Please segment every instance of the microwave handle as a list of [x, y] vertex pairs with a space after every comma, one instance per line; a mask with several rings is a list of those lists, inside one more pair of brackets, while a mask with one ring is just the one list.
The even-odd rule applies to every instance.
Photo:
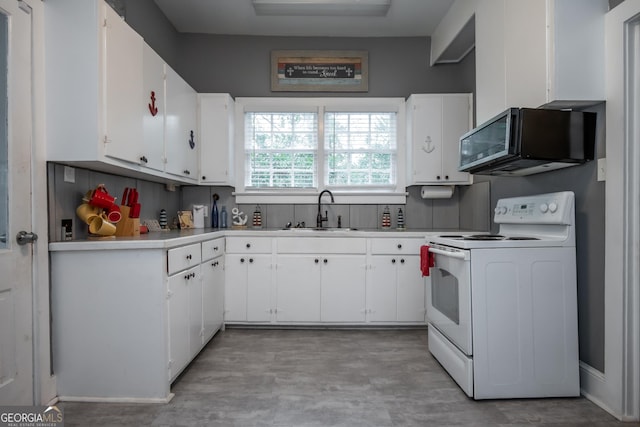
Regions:
[[430, 246], [429, 251], [430, 252], [441, 255], [466, 260], [467, 256], [464, 251], [463, 253], [462, 251], [458, 252], [445, 251], [431, 247]]

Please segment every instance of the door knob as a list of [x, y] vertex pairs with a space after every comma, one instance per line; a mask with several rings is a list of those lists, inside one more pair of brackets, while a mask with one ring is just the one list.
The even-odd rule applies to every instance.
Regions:
[[19, 245], [24, 245], [28, 243], [32, 243], [36, 241], [38, 238], [37, 234], [32, 232], [27, 232], [23, 230], [17, 233], [16, 240]]

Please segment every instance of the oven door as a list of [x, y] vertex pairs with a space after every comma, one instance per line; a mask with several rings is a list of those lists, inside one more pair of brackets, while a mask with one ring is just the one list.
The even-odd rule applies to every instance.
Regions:
[[434, 244], [429, 244], [429, 251], [434, 254], [435, 263], [430, 272], [430, 280], [427, 289], [427, 316], [429, 323], [437, 329], [463, 352], [468, 356], [472, 355], [471, 301], [470, 255], [470, 251]]

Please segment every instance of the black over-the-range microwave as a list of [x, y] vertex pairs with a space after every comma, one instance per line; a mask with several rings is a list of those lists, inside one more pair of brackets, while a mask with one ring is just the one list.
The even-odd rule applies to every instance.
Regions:
[[593, 160], [595, 147], [596, 121], [596, 113], [562, 110], [522, 108], [510, 108], [460, 137], [460, 163], [459, 170], [475, 174], [515, 176], [522, 176], [572, 166]]

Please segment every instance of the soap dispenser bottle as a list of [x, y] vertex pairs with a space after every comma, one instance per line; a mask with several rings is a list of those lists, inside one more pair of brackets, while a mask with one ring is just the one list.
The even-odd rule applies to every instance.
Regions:
[[226, 207], [224, 206], [221, 207], [220, 216], [220, 228], [224, 228], [223, 229], [227, 228], [227, 214]]

